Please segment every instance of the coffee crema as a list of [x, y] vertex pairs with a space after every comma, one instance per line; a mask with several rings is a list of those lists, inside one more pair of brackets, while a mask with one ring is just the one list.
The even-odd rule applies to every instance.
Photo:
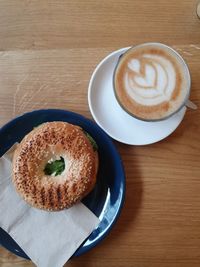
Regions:
[[128, 112], [132, 115], [140, 119], [147, 120], [160, 120], [165, 118], [176, 112], [185, 102], [189, 94], [190, 88], [190, 75], [187, 66], [181, 57], [172, 49], [165, 45], [157, 43], [150, 43], [137, 46], [130, 49], [124, 54], [121, 57], [114, 73], [114, 88], [117, 99], [120, 105]]

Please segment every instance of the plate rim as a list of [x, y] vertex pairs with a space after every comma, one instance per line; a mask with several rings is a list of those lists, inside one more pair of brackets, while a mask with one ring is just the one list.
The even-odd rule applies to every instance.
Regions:
[[[92, 243], [86, 247], [83, 246], [90, 236], [90, 234], [83, 243], [75, 252], [71, 257], [71, 258], [82, 255], [96, 246], [109, 234], [116, 223], [120, 215], [125, 201], [126, 187], [125, 171], [122, 159], [116, 147], [111, 139], [103, 129], [96, 123], [90, 119], [78, 113], [69, 110], [49, 108], [50, 109], [40, 109], [27, 112], [24, 113], [17, 116], [9, 121], [1, 127], [0, 128], [0, 134], [11, 126], [19, 121], [24, 117], [29, 116], [35, 113], [46, 112], [65, 113], [68, 115], [74, 116], [93, 127], [94, 127], [98, 130], [109, 145], [115, 155], [115, 157], [120, 165], [121, 170], [120, 170], [122, 175], [120, 177], [122, 184], [122, 191], [121, 200], [118, 207], [117, 211], [116, 211], [114, 220], [110, 223], [106, 231], [97, 239]], [[30, 260], [30, 259], [23, 250], [24, 249], [20, 249], [23, 251], [17, 251], [14, 249], [11, 250], [10, 247], [2, 244], [0, 238], [0, 245], [12, 253], [20, 257], [25, 259]], [[90, 233], [92, 234], [95, 229]], [[8, 232], [6, 234], [9, 236]], [[5, 232], [1, 227], [0, 228]], [[10, 148], [5, 148], [8, 149]]]
[[[133, 46], [127, 46], [129, 47], [124, 47], [116, 50], [110, 53], [101, 60], [100, 61], [96, 66], [90, 78], [90, 80], [88, 86], [88, 102], [89, 108], [93, 118], [98, 125], [102, 130], [106, 132], [107, 135], [113, 139], [119, 142], [127, 145], [136, 146], [144, 146], [152, 144], [159, 142], [163, 140], [172, 134], [178, 127], [182, 121], [185, 115], [186, 111], [187, 110], [185, 106], [180, 109], [177, 113], [183, 112], [181, 118], [174, 129], [168, 134], [164, 137], [160, 139], [153, 141], [141, 143], [136, 144], [132, 142], [125, 141], [121, 138], [117, 137], [110, 133], [110, 131], [105, 128], [97, 117], [95, 112], [94, 111], [92, 102], [92, 98], [91, 96], [92, 92], [93, 82], [99, 70], [106, 61], [110, 58], [114, 56], [117, 54], [125, 52]], [[153, 122], [144, 122], [147, 123], [151, 123]], [[171, 116], [170, 118], [167, 119], [171, 119]], [[132, 118], [135, 119], [136, 121], [136, 118]], [[155, 122], [152, 123], [156, 123], [157, 122]]]

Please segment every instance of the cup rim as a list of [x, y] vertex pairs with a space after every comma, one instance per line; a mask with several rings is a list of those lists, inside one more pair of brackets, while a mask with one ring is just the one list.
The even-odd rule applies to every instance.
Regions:
[[[157, 122], [165, 120], [171, 117], [175, 114], [179, 112], [185, 105], [186, 107], [187, 100], [189, 99], [191, 88], [191, 75], [188, 66], [186, 62], [183, 58], [176, 50], [169, 46], [165, 44], [158, 42], [145, 42], [147, 43], [143, 43], [135, 45], [130, 47], [124, 52], [120, 55], [117, 62], [113, 72], [113, 77], [112, 81], [113, 85], [113, 90], [118, 103], [124, 111], [134, 118], [142, 121], [149, 122]], [[183, 102], [175, 111], [168, 115], [164, 117], [157, 119], [148, 119], [142, 118], [130, 112], [120, 101], [117, 95], [115, 85], [115, 77], [117, 69], [122, 58], [125, 55], [131, 50], [138, 47], [148, 46], [149, 45], [153, 45], [162, 46], [170, 50], [180, 59], [184, 66], [188, 77], [188, 91], [185, 98]]]

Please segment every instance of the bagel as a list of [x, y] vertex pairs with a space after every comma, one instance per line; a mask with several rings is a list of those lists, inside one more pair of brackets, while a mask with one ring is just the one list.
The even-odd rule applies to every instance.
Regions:
[[13, 171], [12, 180], [17, 192], [27, 203], [36, 208], [52, 211], [56, 211], [68, 208], [80, 201], [92, 190], [95, 184], [98, 168], [98, 154], [95, 146], [93, 146], [94, 140], [78, 126], [69, 123], [56, 121], [44, 123], [34, 129], [26, 135], [18, 146], [14, 153], [13, 160]]

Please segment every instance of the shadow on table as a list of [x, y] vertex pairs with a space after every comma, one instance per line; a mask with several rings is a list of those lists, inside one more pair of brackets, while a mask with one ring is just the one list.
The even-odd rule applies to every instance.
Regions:
[[166, 138], [157, 143], [156, 145], [166, 145], [168, 148], [169, 144], [171, 144], [175, 143], [176, 145], [179, 144], [192, 144], [194, 140], [194, 138], [199, 138], [198, 132], [199, 126], [199, 121], [200, 115], [199, 117], [198, 111], [190, 111], [188, 110], [183, 120], [175, 131]]

